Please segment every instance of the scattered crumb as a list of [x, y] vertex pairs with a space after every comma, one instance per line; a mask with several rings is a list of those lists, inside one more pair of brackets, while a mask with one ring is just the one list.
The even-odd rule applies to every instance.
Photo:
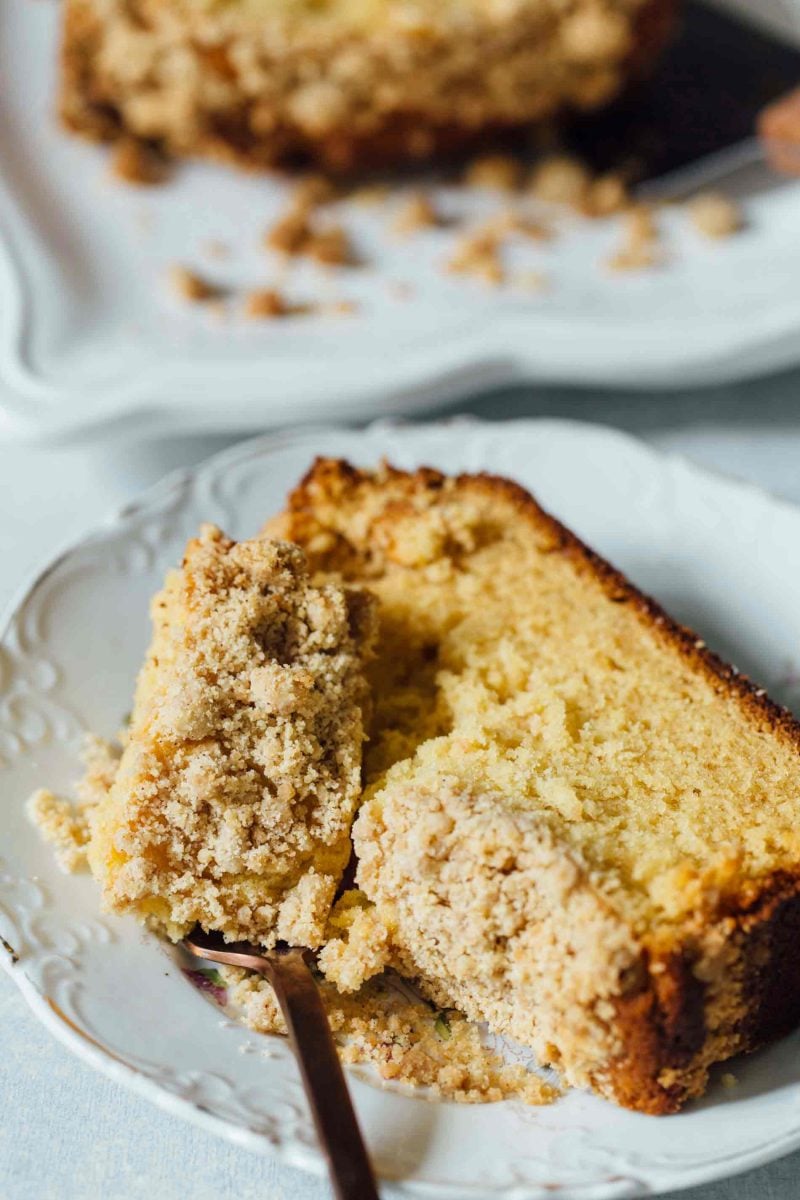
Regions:
[[555, 155], [547, 158], [534, 169], [529, 185], [529, 191], [536, 199], [549, 203], [569, 206], [579, 209], [583, 204], [591, 182], [590, 174], [586, 166], [573, 157], [562, 155]]
[[445, 265], [447, 273], [469, 275], [478, 278], [492, 286], [498, 286], [504, 282], [505, 274], [500, 255], [500, 239], [494, 231], [483, 227], [464, 235], [457, 243], [454, 252]]
[[721, 1083], [726, 1088], [734, 1088], [738, 1083], [738, 1078], [732, 1073], [728, 1072], [723, 1074], [721, 1077]]
[[541, 222], [522, 215], [508, 207], [489, 219], [483, 224], [482, 229], [488, 233], [493, 233], [499, 238], [510, 235], [518, 234], [535, 241], [547, 241], [552, 239], [554, 235], [551, 227]]
[[334, 201], [337, 197], [337, 191], [332, 181], [324, 175], [318, 174], [310, 174], [301, 179], [295, 188], [293, 197], [294, 203], [298, 208], [311, 209]]
[[309, 257], [324, 265], [336, 266], [355, 265], [357, 259], [344, 229], [339, 226], [331, 226], [327, 228], [313, 232], [304, 251]]
[[195, 272], [180, 264], [174, 264], [169, 269], [168, 278], [170, 285], [175, 293], [186, 301], [194, 303], [201, 303], [221, 298], [221, 290], [215, 285], [211, 283]]
[[27, 813], [45, 840], [53, 846], [56, 860], [63, 871], [71, 874], [87, 867], [86, 850], [90, 836], [90, 823], [92, 810], [107, 794], [114, 780], [119, 760], [119, 750], [93, 734], [84, 739], [81, 752], [85, 772], [76, 787], [76, 802], [58, 796], [48, 789], [40, 788], [31, 795], [27, 803]]
[[466, 169], [463, 180], [468, 186], [507, 191], [514, 191], [519, 186], [521, 178], [521, 165], [513, 156], [495, 154], [480, 157], [473, 160]]
[[289, 310], [285, 300], [281, 293], [275, 289], [267, 288], [254, 290], [246, 294], [244, 302], [244, 315], [250, 319], [270, 319], [285, 316]]
[[304, 205], [293, 205], [268, 229], [264, 236], [264, 243], [266, 247], [287, 256], [293, 256], [301, 254], [311, 234], [311, 226], [308, 207]]
[[[578, 159], [565, 153], [551, 153], [534, 167], [525, 190], [535, 200], [561, 206], [590, 219], [622, 215], [621, 243], [604, 264], [615, 273], [654, 268], [665, 261], [652, 206], [633, 202], [624, 175], [610, 172], [594, 177], [588, 167]], [[360, 262], [346, 229], [318, 216], [317, 208], [343, 198], [361, 205], [380, 204], [397, 194], [387, 182], [367, 184], [345, 194], [324, 174], [309, 174], [298, 180], [287, 208], [264, 233], [264, 246], [282, 255], [282, 274], [290, 270], [290, 260], [304, 256], [326, 267], [357, 266]], [[542, 221], [518, 199], [459, 236], [444, 269], [450, 274], [471, 276], [497, 288], [508, 276], [501, 257], [505, 238], [522, 237], [541, 243], [553, 239], [562, 228], [556, 214]], [[288, 304], [276, 286], [240, 293], [243, 314], [250, 319], [272, 319], [303, 311], [347, 316], [359, 310], [351, 299], [329, 303], [319, 300], [301, 306]], [[739, 206], [721, 194], [710, 192], [698, 195], [686, 205], [690, 220], [701, 233], [711, 238], [726, 238], [742, 227], [743, 219]], [[505, 154], [489, 154], [473, 159], [464, 172], [463, 181], [473, 187], [515, 192], [520, 188], [522, 166], [516, 158]], [[433, 193], [421, 190], [401, 196], [389, 229], [401, 237], [444, 224]], [[168, 273], [173, 290], [186, 301], [205, 303], [221, 317], [228, 314], [221, 301], [226, 291], [183, 265], [175, 264]], [[147, 144], [128, 137], [118, 141], [114, 151], [114, 170], [140, 183], [156, 156]], [[538, 293], [550, 285], [547, 275], [537, 271], [520, 271], [510, 280], [519, 288]], [[215, 238], [205, 243], [201, 250], [209, 260], [227, 258], [231, 248]], [[410, 300], [415, 293], [409, 283], [389, 283], [386, 288], [396, 300]], [[800, 110], [800, 90], [792, 103]]]
[[110, 173], [116, 180], [137, 186], [153, 186], [164, 182], [167, 177], [167, 166], [164, 159], [148, 144], [138, 139], [126, 136], [117, 140], [112, 149], [110, 160]]
[[27, 803], [27, 813], [45, 840], [53, 846], [55, 858], [62, 870], [70, 874], [87, 866], [86, 849], [89, 839], [88, 821], [80, 809], [71, 802], [57, 796], [47, 789], [39, 788], [31, 795]]
[[643, 204], [634, 204], [624, 214], [622, 220], [624, 235], [627, 241], [632, 244], [650, 243], [658, 241], [659, 233], [654, 210], [651, 205]]
[[403, 236], [423, 229], [437, 226], [440, 222], [440, 218], [430, 197], [422, 192], [418, 192], [407, 198], [395, 216], [390, 229], [395, 234]]
[[564, 155], [555, 155], [546, 159], [535, 168], [529, 184], [529, 191], [537, 200], [569, 207], [583, 215], [594, 218], [608, 216], [623, 210], [629, 203], [628, 188], [622, 176], [615, 173], [609, 173], [593, 178], [588, 168], [576, 158]]
[[547, 227], [519, 215], [512, 210], [504, 210], [466, 233], [458, 241], [452, 255], [446, 264], [446, 270], [450, 273], [472, 275], [493, 286], [498, 286], [505, 281], [506, 276], [501, 257], [503, 239], [513, 234], [523, 234], [538, 241], [545, 240], [551, 235]]
[[610, 173], [601, 176], [590, 182], [579, 206], [584, 215], [594, 218], [606, 217], [623, 211], [629, 203], [628, 187], [620, 175]]
[[618, 272], [632, 271], [651, 268], [664, 262], [663, 253], [659, 244], [659, 233], [652, 208], [645, 205], [637, 205], [632, 207], [623, 215], [622, 222], [623, 239], [619, 248], [606, 264], [611, 271]]
[[731, 236], [740, 230], [744, 224], [742, 212], [736, 203], [721, 193], [715, 192], [706, 192], [699, 194], [687, 203], [686, 207], [690, 219], [695, 228], [706, 237], [714, 239], [723, 239]]
[[[586, 165], [572, 156], [555, 152], [537, 163], [526, 188], [531, 198], [570, 209], [583, 217], [598, 218], [621, 215], [621, 243], [603, 265], [616, 274], [651, 269], [665, 262], [653, 207], [632, 201], [624, 175], [610, 172], [593, 177]], [[326, 267], [356, 266], [360, 263], [345, 227], [317, 217], [317, 208], [341, 197], [362, 205], [382, 203], [395, 194], [387, 183], [367, 184], [344, 196], [326, 176], [312, 173], [299, 180], [288, 207], [264, 234], [264, 246], [281, 254], [286, 272], [292, 259], [306, 257]], [[444, 268], [450, 274], [470, 276], [497, 288], [509, 278], [501, 256], [505, 238], [524, 237], [540, 243], [553, 239], [560, 228], [556, 215], [542, 221], [521, 202], [511, 203], [458, 237]], [[302, 306], [290, 305], [275, 286], [243, 294], [242, 311], [249, 319], [274, 319], [298, 312], [348, 316], [359, 310], [351, 299], [328, 303], [318, 300]], [[697, 196], [685, 207], [694, 226], [709, 238], [725, 238], [743, 226], [741, 210], [722, 194], [709, 192]], [[512, 192], [521, 186], [521, 165], [515, 158], [501, 153], [474, 158], [463, 175], [469, 186]], [[389, 228], [394, 235], [405, 236], [444, 224], [433, 194], [421, 190], [402, 196]], [[178, 263], [169, 271], [172, 287], [184, 300], [207, 303], [209, 309], [225, 295], [222, 289]], [[520, 271], [510, 280], [516, 287], [539, 293], [550, 285], [549, 277], [539, 271]], [[129, 138], [119, 143], [116, 152], [124, 160], [149, 151], [148, 147]], [[388, 292], [397, 300], [411, 300], [415, 290], [406, 282], [387, 283]], [[230, 249], [221, 241], [211, 240], [202, 248], [207, 258], [225, 258]], [[221, 304], [217, 315], [227, 315]]]
[[[320, 988], [341, 1057], [345, 1063], [373, 1064], [381, 1079], [414, 1087], [425, 1087], [433, 1097], [464, 1103], [485, 1103], [514, 1098], [531, 1105], [548, 1105], [560, 1096], [558, 1089], [536, 1074], [517, 1064], [509, 1065], [482, 1043], [478, 1028], [455, 1011], [438, 1011], [422, 999], [413, 996], [391, 972], [368, 982], [354, 996], [341, 996], [331, 984], [321, 981]], [[261, 976], [226, 967], [221, 969], [231, 1003], [242, 1009], [246, 1025], [262, 1033], [286, 1032], [271, 988]]]
[[353, 265], [356, 259], [347, 235], [342, 227], [333, 224], [319, 229], [313, 221], [311, 210], [305, 206], [293, 205], [265, 234], [264, 241], [267, 248], [277, 251], [287, 257], [306, 256], [326, 265]]
[[365, 207], [378, 206], [387, 201], [391, 194], [391, 188], [386, 184], [368, 184], [355, 189], [350, 193], [348, 199], [355, 204]]
[[[482, 1044], [478, 1028], [456, 1011], [436, 1012], [423, 1003], [413, 1003], [403, 998], [394, 1002], [378, 981], [363, 990], [368, 993], [353, 1001], [340, 1000], [340, 1052], [344, 1063], [372, 1063], [383, 1080], [429, 1089], [434, 1096], [468, 1104], [494, 1102], [514, 1097], [529, 1105], [547, 1105], [560, 1095], [557, 1089], [520, 1065], [510, 1065]], [[334, 1024], [338, 1015], [335, 1009], [331, 1016]]]
[[528, 218], [518, 218], [512, 232], [519, 234], [534, 241], [543, 242], [553, 240], [555, 235], [553, 229], [539, 221], [535, 221]]
[[620, 273], [648, 269], [660, 265], [663, 261], [663, 257], [653, 246], [642, 243], [638, 245], [624, 245], [607, 260], [606, 265], [611, 272]]

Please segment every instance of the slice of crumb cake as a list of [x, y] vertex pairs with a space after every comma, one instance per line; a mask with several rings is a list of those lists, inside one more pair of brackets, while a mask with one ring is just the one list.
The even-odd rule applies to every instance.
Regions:
[[800, 726], [547, 515], [521, 487], [489, 476], [444, 477], [436, 472], [363, 471], [322, 459], [292, 495], [286, 512], [269, 528], [305, 547], [314, 579], [364, 585], [379, 599], [380, 627], [376, 657], [367, 669], [374, 704], [365, 759], [367, 795], [354, 827], [359, 880], [393, 942], [396, 959], [439, 1006], [453, 1006], [534, 1047], [541, 1060], [557, 1065], [568, 1082], [592, 1088], [626, 1106], [650, 1113], [670, 1112], [705, 1089], [710, 1065], [785, 1032], [800, 1020]]
[[333, 583], [311, 584], [302, 549], [265, 538], [236, 543], [207, 525], [152, 603], [153, 640], [138, 683], [128, 738], [112, 788], [91, 814], [90, 865], [102, 884], [104, 904], [115, 911], [131, 911], [176, 941], [197, 922], [232, 939], [249, 939], [269, 947], [278, 939], [310, 946], [320, 944], [334, 895], [350, 854], [350, 828], [359, 798], [365, 694], [364, 667], [373, 634], [372, 603], [366, 594]]
[[[629, 82], [647, 71], [673, 29], [678, 0], [399, 0], [122, 0], [65, 0], [59, 112], [66, 127], [94, 140], [114, 140], [124, 136], [155, 143], [172, 156], [204, 156], [256, 169], [314, 161], [343, 173], [421, 159], [472, 144], [481, 134], [517, 128], [565, 111], [595, 109], [610, 103]], [[117, 160], [123, 171], [142, 179], [141, 155], [134, 153]]]

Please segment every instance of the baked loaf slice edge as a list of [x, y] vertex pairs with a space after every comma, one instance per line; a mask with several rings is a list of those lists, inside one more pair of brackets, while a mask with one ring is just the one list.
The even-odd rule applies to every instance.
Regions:
[[354, 826], [360, 884], [390, 927], [400, 964], [439, 1005], [453, 1006], [530, 1045], [574, 1084], [590, 1087], [625, 1106], [649, 1113], [670, 1113], [705, 1089], [710, 1065], [785, 1033], [800, 1020], [800, 963], [794, 949], [800, 929], [800, 728], [793, 718], [738, 674], [509, 481], [485, 475], [446, 478], [435, 470], [364, 472], [340, 461], [320, 460], [269, 529], [304, 546], [314, 576], [364, 585], [379, 599], [380, 629], [376, 659], [368, 669], [374, 709], [365, 761], [367, 797]]
[[206, 156], [256, 170], [311, 161], [344, 172], [418, 159], [470, 145], [478, 135], [518, 127], [569, 108], [592, 109], [606, 104], [650, 64], [672, 30], [677, 0], [577, 0], [567, 8], [550, 0], [449, 0], [414, 4], [364, 0], [328, 0], [324, 4], [281, 0], [241, 0], [223, 5], [206, 0], [67, 0], [64, 17], [59, 108], [66, 127], [97, 140], [112, 140], [123, 134], [157, 143], [172, 156]]

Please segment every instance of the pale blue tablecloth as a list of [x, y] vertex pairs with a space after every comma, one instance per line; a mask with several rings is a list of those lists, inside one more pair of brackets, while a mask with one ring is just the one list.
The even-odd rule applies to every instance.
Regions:
[[[54, 1042], [28, 1011], [7, 975], [0, 974], [0, 1200], [322, 1200], [330, 1194], [326, 1184], [230, 1146], [158, 1111], [144, 1101], [100, 1077]], [[710, 392], [652, 395], [579, 394], [562, 390], [521, 388], [504, 391], [467, 405], [467, 411], [489, 418], [544, 415], [603, 422], [637, 433], [658, 447], [679, 451], [720, 470], [751, 480], [800, 504], [800, 373]], [[45, 561], [55, 548], [100, 519], [103, 514], [174, 467], [194, 463], [227, 443], [219, 439], [178, 439], [154, 444], [131, 443], [50, 449], [0, 448], [0, 607], [4, 607], [27, 573]], [[799, 1153], [748, 1175], [683, 1193], [688, 1200], [793, 1200], [800, 1196]]]

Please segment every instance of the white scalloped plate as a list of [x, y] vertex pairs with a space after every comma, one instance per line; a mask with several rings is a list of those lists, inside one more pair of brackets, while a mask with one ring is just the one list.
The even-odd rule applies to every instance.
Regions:
[[[325, 279], [307, 265], [296, 274], [294, 297], [300, 301], [322, 295], [356, 300], [361, 311], [350, 318], [300, 317], [277, 322], [215, 321], [199, 307], [173, 301], [163, 283], [168, 264], [181, 261], [234, 288], [264, 286], [277, 272], [261, 245], [263, 230], [281, 209], [286, 189], [280, 182], [200, 165], [185, 166], [166, 186], [146, 190], [111, 183], [104, 151], [66, 136], [53, 119], [58, 4], [27, 2], [0, 5], [0, 314], [0, 427], [7, 435], [52, 436], [129, 419], [141, 430], [265, 428], [308, 419], [339, 419], [424, 408], [492, 384], [520, 379], [630, 386], [679, 386], [733, 379], [794, 364], [800, 355], [800, 183], [771, 186], [758, 180], [746, 200], [748, 231], [722, 244], [703, 243], [678, 212], [665, 214], [672, 259], [663, 269], [615, 276], [602, 268], [619, 236], [607, 222], [589, 222], [547, 246], [519, 245], [510, 254], [519, 270], [542, 269], [553, 281], [546, 295], [526, 295], [523, 289], [494, 290], [443, 274], [441, 264], [452, 251], [453, 233], [434, 229], [406, 242], [386, 237], [386, 213], [350, 206], [345, 219], [370, 267]], [[446, 188], [440, 202], [449, 214], [477, 216], [498, 202]], [[203, 250], [214, 239], [227, 243], [233, 252], [225, 262], [210, 260]], [[413, 300], [401, 302], [391, 286], [399, 280], [413, 288]]]
[[[77, 747], [82, 729], [112, 735], [130, 704], [132, 684], [147, 640], [147, 601], [202, 520], [213, 520], [237, 537], [253, 535], [318, 453], [344, 455], [366, 465], [386, 456], [403, 468], [428, 463], [450, 471], [487, 469], [511, 476], [535, 490], [547, 506], [784, 701], [800, 708], [800, 512], [740, 483], [725, 481], [610, 430], [563, 422], [523, 422], [501, 425], [462, 421], [417, 427], [378, 425], [360, 433], [331, 429], [300, 432], [244, 443], [191, 472], [174, 475], [54, 561], [21, 599], [0, 644], [0, 758], [3, 762], [0, 850], [0, 957], [42, 1021], [81, 1058], [162, 1106], [238, 1143], [312, 1170], [322, 1169], [293, 1062], [282, 1040], [260, 1038], [228, 1021], [182, 977], [177, 959], [131, 920], [99, 916], [96, 886], [88, 876], [63, 876], [23, 814], [24, 798], [40, 783], [67, 792], [78, 772]], [[726, 1090], [715, 1080], [707, 1098], [676, 1117], [655, 1119], [624, 1112], [587, 1094], [572, 1092], [550, 1108], [534, 1109], [511, 1103], [474, 1107], [424, 1101], [353, 1077], [355, 1100], [389, 1197], [538, 1200], [561, 1193], [577, 1200], [611, 1200], [688, 1186], [750, 1168], [800, 1146], [800, 1034], [733, 1066], [739, 1085]]]

